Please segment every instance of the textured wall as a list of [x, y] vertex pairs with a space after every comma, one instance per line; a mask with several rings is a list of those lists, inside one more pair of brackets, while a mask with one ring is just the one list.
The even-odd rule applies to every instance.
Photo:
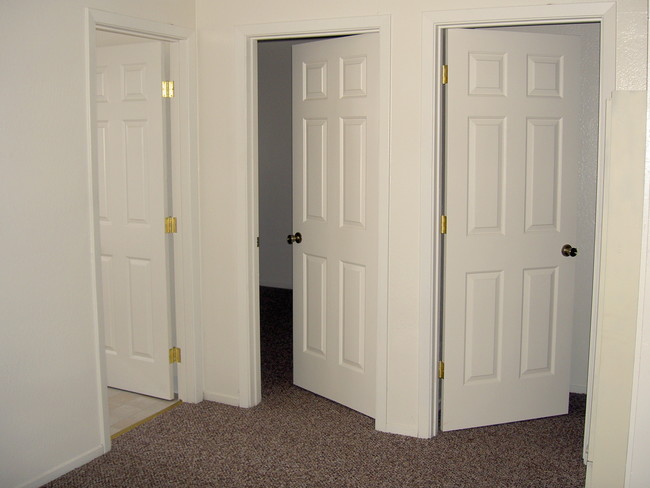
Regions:
[[648, 0], [617, 0], [617, 29], [616, 62], [617, 79], [616, 90], [645, 90], [647, 85], [647, 61], [648, 57], [647, 42], [648, 20]]

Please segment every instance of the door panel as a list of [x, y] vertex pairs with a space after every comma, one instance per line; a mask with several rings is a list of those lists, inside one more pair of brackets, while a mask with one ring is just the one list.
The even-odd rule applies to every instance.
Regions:
[[482, 30], [449, 29], [448, 36], [448, 70], [446, 129], [446, 211], [449, 229], [445, 239], [445, 270], [443, 322], [443, 356], [446, 376], [442, 383], [442, 430], [448, 430], [522, 420], [567, 413], [568, 403], [575, 258], [562, 256], [562, 245], [574, 243], [576, 232], [576, 185], [577, 177], [580, 52], [577, 37]]
[[168, 361], [171, 336], [170, 283], [167, 265], [166, 236], [164, 232], [164, 219], [167, 214], [167, 206], [163, 125], [163, 102], [161, 98], [162, 50], [159, 42], [97, 48], [97, 106], [98, 176], [103, 298], [108, 386], [168, 399], [173, 398], [172, 369]]
[[303, 241], [294, 245], [294, 384], [371, 416], [375, 408], [375, 381], [377, 286], [378, 192], [377, 150], [378, 142], [378, 47], [376, 34], [369, 34], [306, 43], [294, 46], [293, 55], [294, 232], [302, 233]]

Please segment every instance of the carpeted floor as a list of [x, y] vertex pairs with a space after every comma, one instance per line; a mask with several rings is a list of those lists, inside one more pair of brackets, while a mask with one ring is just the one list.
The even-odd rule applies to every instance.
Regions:
[[270, 487], [392, 487], [551, 488], [584, 487], [585, 473], [581, 452], [584, 418], [584, 395], [571, 395], [569, 415], [545, 419], [444, 433], [433, 439], [425, 440], [381, 433], [374, 430], [372, 419], [291, 385], [291, 330], [290, 291], [262, 288], [262, 333], [263, 403], [251, 409], [242, 409], [209, 402], [182, 405], [116, 439], [110, 452], [51, 483], [46, 487]]

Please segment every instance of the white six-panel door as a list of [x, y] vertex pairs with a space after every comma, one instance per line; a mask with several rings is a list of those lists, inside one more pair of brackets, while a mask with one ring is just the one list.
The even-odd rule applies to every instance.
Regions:
[[166, 214], [165, 167], [163, 144], [163, 109], [161, 96], [162, 54], [160, 41], [137, 44], [96, 48], [97, 77], [97, 117], [98, 177], [103, 299], [108, 386], [168, 399], [173, 398], [172, 370], [169, 361], [171, 330], [170, 292], [164, 222]]
[[293, 47], [293, 213], [294, 231], [302, 234], [303, 242], [293, 244], [294, 328], [294, 384], [371, 416], [375, 413], [378, 225], [377, 192], [378, 180], [378, 41], [376, 33], [306, 43]]
[[578, 153], [579, 77], [580, 51], [577, 37], [465, 29], [450, 29], [447, 41], [449, 74], [446, 111], [446, 210], [449, 225], [444, 247], [445, 261], [443, 327], [443, 356], [446, 374], [442, 383], [442, 430], [449, 430], [564, 414], [568, 408], [575, 258], [562, 256], [562, 246], [574, 243], [576, 232], [576, 182]]

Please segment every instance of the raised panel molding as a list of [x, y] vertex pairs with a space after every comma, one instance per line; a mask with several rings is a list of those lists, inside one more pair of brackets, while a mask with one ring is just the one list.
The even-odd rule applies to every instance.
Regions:
[[304, 301], [303, 306], [303, 332], [304, 344], [302, 345], [303, 351], [325, 359], [326, 355], [327, 293], [327, 261], [325, 257], [303, 254], [303, 297]]
[[102, 253], [101, 258], [102, 296], [104, 308], [104, 331], [105, 349], [107, 353], [113, 354], [117, 354], [116, 349], [115, 326], [113, 312], [114, 308], [113, 285], [113, 256]]
[[106, 222], [110, 222], [111, 218], [111, 211], [109, 203], [109, 192], [107, 188], [108, 169], [107, 166], [108, 162], [107, 145], [107, 133], [109, 126], [108, 121], [97, 121], [97, 144], [96, 148], [97, 158], [97, 168], [99, 212], [100, 221]]
[[469, 53], [469, 64], [468, 91], [469, 95], [478, 96], [507, 96], [507, 53]]
[[366, 153], [366, 142], [367, 122], [365, 118], [340, 118], [340, 125], [340, 220], [340, 226], [347, 227], [365, 228], [366, 216]]
[[366, 267], [362, 265], [340, 261], [339, 266], [339, 295], [339, 364], [360, 372], [364, 372], [366, 317]]
[[327, 220], [327, 152], [328, 128], [326, 119], [303, 119], [303, 168], [304, 182], [303, 221], [315, 220], [323, 222]]
[[528, 90], [528, 95], [532, 97], [544, 97], [563, 98], [564, 84], [564, 56], [528, 56], [527, 68]]
[[483, 272], [467, 273], [466, 278], [466, 294], [465, 327], [466, 340], [465, 353], [465, 384], [500, 381], [501, 368], [503, 317], [503, 270], [493, 272]]
[[328, 95], [327, 88], [327, 61], [315, 63], [303, 63], [303, 100], [316, 100], [327, 99]]
[[526, 195], [525, 228], [527, 232], [560, 231], [559, 212], [561, 187], [562, 119], [552, 118], [531, 118], [527, 120], [526, 153]]
[[147, 99], [145, 92], [146, 88], [146, 66], [143, 64], [135, 64], [131, 65], [122, 65], [122, 95], [124, 101], [146, 101]]
[[553, 374], [554, 366], [557, 323], [557, 313], [558, 271], [556, 267], [540, 269], [525, 269], [523, 275], [523, 310], [528, 312], [522, 317], [521, 364], [521, 376], [534, 376]]
[[467, 231], [469, 235], [476, 234], [504, 234], [504, 217], [505, 197], [504, 193], [505, 163], [505, 134], [506, 118], [470, 118], [469, 122], [468, 161], [468, 199], [467, 206], [468, 210]]
[[106, 90], [106, 66], [96, 66], [96, 103], [105, 103], [109, 101], [108, 96]]
[[148, 166], [149, 162], [146, 157], [147, 132], [147, 120], [124, 120], [126, 181], [127, 217], [128, 223], [149, 223], [149, 207]]
[[147, 259], [128, 258], [129, 294], [130, 325], [131, 336], [130, 345], [130, 356], [135, 359], [139, 359], [149, 362], [153, 361], [154, 356], [153, 319], [152, 286], [152, 272], [151, 261]]
[[366, 66], [366, 56], [340, 58], [339, 61], [339, 84], [340, 98], [353, 97], [363, 97], [367, 95]]

